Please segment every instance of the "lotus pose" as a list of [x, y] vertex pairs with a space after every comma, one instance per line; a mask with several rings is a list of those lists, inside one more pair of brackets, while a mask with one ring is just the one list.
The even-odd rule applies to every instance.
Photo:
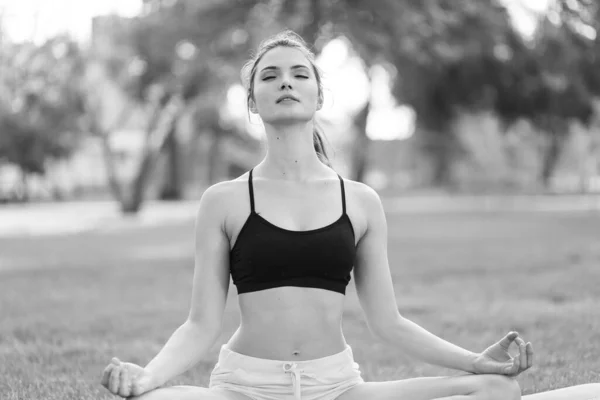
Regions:
[[[378, 194], [366, 184], [342, 178], [331, 168], [320, 132], [315, 129], [314, 115], [323, 105], [322, 83], [313, 55], [300, 37], [288, 30], [263, 41], [254, 58], [243, 67], [249, 111], [259, 115], [264, 124], [268, 148], [264, 160], [238, 178], [212, 185], [202, 194], [196, 219], [195, 266], [190, 312], [187, 320], [174, 332], [160, 352], [144, 367], [113, 358], [104, 371], [101, 382], [112, 394], [144, 400], [274, 400], [278, 399], [333, 400], [427, 400], [435, 399], [474, 400], [513, 400], [521, 398], [521, 391], [515, 377], [533, 366], [534, 356], [532, 345], [515, 332], [508, 333], [481, 353], [474, 353], [443, 340], [399, 314], [388, 262], [386, 217]], [[341, 330], [346, 288], [352, 275], [370, 331], [379, 339], [425, 362], [466, 372], [460, 376], [420, 378], [366, 383]], [[222, 347], [207, 388], [187, 386], [161, 387], [165, 382], [189, 369], [205, 357], [220, 335], [230, 276], [237, 289], [241, 315], [239, 328]], [[600, 397], [600, 385], [590, 384], [526, 397], [532, 400], [582, 400]], [[516, 356], [509, 355], [511, 345], [519, 350]]]

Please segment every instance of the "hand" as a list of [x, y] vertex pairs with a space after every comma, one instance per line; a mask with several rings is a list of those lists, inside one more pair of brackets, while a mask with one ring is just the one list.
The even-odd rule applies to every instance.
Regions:
[[[512, 376], [516, 376], [531, 367], [533, 363], [533, 351], [531, 343], [525, 343], [519, 336], [517, 332], [509, 332], [503, 339], [489, 347], [476, 357], [473, 365], [475, 374], [498, 374]], [[519, 349], [519, 353], [513, 357], [509, 353], [510, 344], [514, 341]]]
[[138, 396], [155, 388], [154, 380], [150, 373], [140, 366], [132, 363], [124, 362], [115, 357], [105, 369], [100, 383], [109, 390], [113, 394], [126, 398], [132, 396]]

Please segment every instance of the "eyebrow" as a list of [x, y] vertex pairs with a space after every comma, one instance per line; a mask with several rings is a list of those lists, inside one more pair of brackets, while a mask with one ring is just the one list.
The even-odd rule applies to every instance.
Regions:
[[[260, 71], [263, 72], [267, 70], [279, 70], [280, 68], [276, 66], [267, 66]], [[295, 65], [290, 68], [292, 69], [297, 69], [302, 68], [309, 69], [307, 66], [303, 65]]]

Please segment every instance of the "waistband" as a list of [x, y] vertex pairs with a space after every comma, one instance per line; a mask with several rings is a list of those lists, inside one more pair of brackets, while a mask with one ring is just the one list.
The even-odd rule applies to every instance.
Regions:
[[354, 360], [352, 350], [347, 344], [345, 350], [332, 355], [320, 358], [302, 361], [292, 360], [278, 360], [258, 358], [238, 353], [230, 350], [225, 343], [220, 350], [218, 364], [225, 368], [239, 368], [261, 372], [281, 372], [283, 365], [293, 364], [297, 366], [308, 373], [312, 372], [316, 372], [349, 364], [354, 364]]

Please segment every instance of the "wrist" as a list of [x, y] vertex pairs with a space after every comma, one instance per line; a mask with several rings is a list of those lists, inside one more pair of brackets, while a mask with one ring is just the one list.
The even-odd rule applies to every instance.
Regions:
[[146, 374], [148, 378], [148, 381], [150, 385], [150, 390], [156, 389], [157, 388], [165, 384], [167, 380], [155, 371], [154, 372], [151, 368], [145, 367], [147, 368], [144, 368]]
[[466, 361], [465, 365], [463, 369], [464, 371], [469, 373], [476, 374], [477, 372], [475, 365], [476, 367], [476, 360], [478, 359], [479, 355], [478, 353], [469, 352], [468, 356], [466, 357]]

